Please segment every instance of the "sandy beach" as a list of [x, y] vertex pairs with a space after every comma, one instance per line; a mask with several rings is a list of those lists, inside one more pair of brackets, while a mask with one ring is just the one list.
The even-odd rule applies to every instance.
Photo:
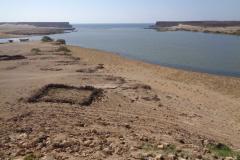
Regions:
[[115, 54], [93, 49], [82, 48], [74, 46], [66, 46], [72, 52], [58, 51], [59, 45], [51, 43], [32, 42], [24, 43], [0, 44], [0, 159], [20, 159], [30, 153], [41, 159], [81, 159], [85, 160], [96, 159], [141, 159], [146, 156], [156, 158], [166, 155], [173, 154], [180, 157], [194, 159], [216, 159], [208, 145], [225, 144], [235, 150], [240, 149], [240, 78], [228, 77], [192, 72], [169, 68], [128, 59]]

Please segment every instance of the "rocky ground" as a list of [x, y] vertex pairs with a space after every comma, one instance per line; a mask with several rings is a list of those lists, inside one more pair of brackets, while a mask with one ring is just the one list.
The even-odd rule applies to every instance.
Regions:
[[34, 160], [38, 159], [47, 160], [80, 159], [87, 160], [96, 159], [123, 160], [130, 159], [154, 160], [217, 159], [239, 159], [238, 152], [240, 145], [240, 98], [240, 80], [236, 78], [221, 77], [204, 74], [187, 72], [129, 60], [110, 53], [70, 46], [65, 46], [72, 51], [59, 50], [59, 45], [52, 43], [29, 42], [25, 43], [0, 44], [0, 154], [0, 159]]

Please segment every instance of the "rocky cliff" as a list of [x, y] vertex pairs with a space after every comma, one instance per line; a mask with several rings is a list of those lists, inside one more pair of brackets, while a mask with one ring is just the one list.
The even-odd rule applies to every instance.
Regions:
[[199, 32], [210, 33], [225, 34], [236, 35], [240, 35], [240, 21], [159, 21], [154, 25], [149, 28], [155, 29], [158, 31], [184, 31]]
[[159, 21], [157, 22], [156, 22], [155, 26], [160, 27], [171, 27], [181, 25], [179, 24], [186, 25], [196, 26], [205, 27], [227, 27], [240, 26], [240, 21]]
[[68, 22], [9, 22], [11, 23], [7, 22], [2, 22], [1, 24], [0, 22], [0, 26], [2, 24], [9, 24], [24, 25], [30, 25], [38, 27], [50, 27], [64, 29], [73, 29], [73, 26]]

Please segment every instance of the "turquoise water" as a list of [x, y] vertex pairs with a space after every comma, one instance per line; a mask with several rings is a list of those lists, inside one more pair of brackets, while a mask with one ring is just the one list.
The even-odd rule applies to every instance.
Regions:
[[[52, 38], [63, 38], [67, 40], [68, 44], [114, 52], [129, 58], [141, 60], [152, 63], [167, 66], [189, 70], [204, 72], [223, 75], [236, 76], [240, 76], [240, 36], [223, 35], [189, 32], [158, 32], [148, 29], [144, 29], [151, 24], [131, 24], [133, 25], [125, 24], [107, 24], [97, 25], [91, 24], [93, 25], [74, 25], [79, 31], [65, 34], [53, 35]], [[38, 37], [32, 38], [37, 40]]]

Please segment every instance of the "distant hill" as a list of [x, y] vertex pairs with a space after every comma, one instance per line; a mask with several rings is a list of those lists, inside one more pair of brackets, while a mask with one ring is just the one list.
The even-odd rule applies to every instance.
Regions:
[[64, 29], [73, 29], [73, 26], [68, 22], [1, 22], [0, 25], [5, 24], [9, 24], [24, 25], [30, 25], [38, 27], [50, 27]]
[[161, 27], [171, 27], [181, 25], [179, 24], [186, 25], [196, 26], [207, 27], [225, 27], [240, 26], [240, 21], [158, 21], [157, 23], [156, 21], [156, 26]]
[[46, 35], [63, 33], [67, 30], [69, 31], [73, 31], [75, 28], [68, 22], [0, 22], [0, 38], [8, 38], [25, 36], [30, 35]]
[[161, 32], [168, 31], [186, 31], [197, 32], [212, 33], [223, 34], [236, 35], [240, 35], [240, 21], [159, 21], [154, 25], [149, 27], [152, 29], [156, 29], [158, 31], [163, 31]]

